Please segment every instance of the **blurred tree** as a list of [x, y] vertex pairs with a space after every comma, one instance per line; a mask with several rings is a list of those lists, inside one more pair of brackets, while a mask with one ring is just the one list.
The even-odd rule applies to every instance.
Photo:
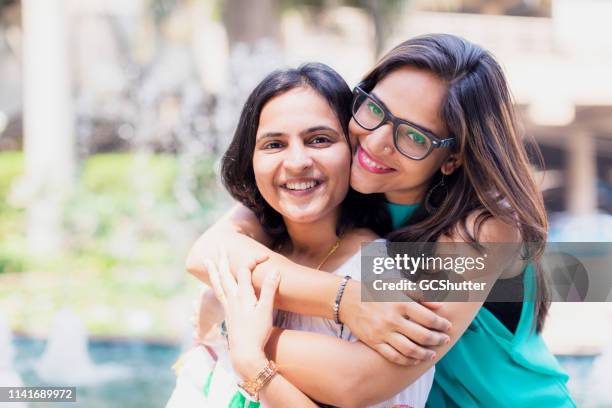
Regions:
[[409, 1], [405, 0], [357, 0], [370, 12], [375, 28], [375, 53], [378, 58], [385, 49], [386, 41], [392, 31], [395, 17], [399, 15], [402, 7], [406, 6]]
[[227, 31], [230, 47], [238, 43], [243, 43], [252, 46], [259, 40], [263, 38], [269, 38], [276, 39], [278, 32], [278, 17], [280, 9], [280, 5], [278, 0], [261, 0], [257, 1], [247, 0], [227, 0], [223, 2], [222, 17]]
[[5, 7], [11, 6], [19, 2], [16, 0], [0, 0], [0, 13], [2, 12]]
[[376, 56], [379, 56], [385, 49], [386, 41], [393, 30], [393, 26], [402, 9], [406, 7], [410, 4], [410, 0], [304, 0], [280, 0], [280, 5], [283, 10], [303, 6], [307, 6], [322, 10], [322, 9], [343, 6], [350, 6], [365, 9], [368, 13], [372, 21], [375, 30], [374, 47]]
[[419, 8], [425, 10], [447, 12], [456, 12], [478, 14], [506, 15], [519, 16], [544, 17], [550, 17], [552, 0], [497, 0], [493, 1], [489, 0], [415, 0]]

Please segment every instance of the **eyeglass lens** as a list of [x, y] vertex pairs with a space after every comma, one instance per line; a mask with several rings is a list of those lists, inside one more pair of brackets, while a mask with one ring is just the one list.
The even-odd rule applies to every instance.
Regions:
[[[432, 143], [431, 139], [425, 136], [415, 128], [405, 123], [401, 123], [395, 130], [395, 135], [396, 147], [404, 154], [413, 158], [423, 158], [429, 151]], [[354, 101], [353, 108], [353, 116], [359, 125], [368, 130], [372, 130], [378, 127], [385, 119], [385, 109], [373, 99], [364, 94], [358, 93]]]

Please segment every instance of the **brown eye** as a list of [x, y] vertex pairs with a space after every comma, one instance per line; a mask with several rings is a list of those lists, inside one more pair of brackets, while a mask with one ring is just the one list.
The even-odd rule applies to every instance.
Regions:
[[280, 142], [274, 141], [273, 142], [269, 142], [264, 145], [263, 148], [264, 150], [268, 150], [277, 149], [282, 147], [282, 145]]
[[310, 144], [318, 144], [316, 145], [324, 144], [328, 144], [332, 142], [330, 138], [326, 136], [320, 135], [321, 136], [316, 136], [310, 140]]

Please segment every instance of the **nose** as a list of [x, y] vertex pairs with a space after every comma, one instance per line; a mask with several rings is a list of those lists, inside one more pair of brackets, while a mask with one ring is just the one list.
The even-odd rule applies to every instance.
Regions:
[[313, 163], [312, 158], [309, 153], [306, 147], [301, 143], [293, 143], [287, 151], [287, 156], [284, 162], [284, 165], [287, 170], [294, 173], [300, 173], [309, 168], [312, 167]]
[[373, 153], [379, 155], [383, 155], [392, 153], [395, 150], [393, 140], [393, 127], [391, 123], [386, 123], [386, 124], [373, 131], [368, 132], [362, 139], [361, 143], [366, 144], [368, 149]]

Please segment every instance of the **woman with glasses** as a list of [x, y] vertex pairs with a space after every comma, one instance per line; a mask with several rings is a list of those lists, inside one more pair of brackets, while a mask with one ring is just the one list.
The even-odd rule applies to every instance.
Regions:
[[[188, 271], [205, 281], [209, 281], [204, 263], [222, 243], [229, 249], [232, 267], [239, 265], [240, 259], [267, 255], [269, 260], [257, 266], [252, 275], [254, 287], [260, 287], [264, 276], [277, 268], [283, 277], [275, 303], [276, 308], [307, 315], [335, 318], [349, 328], [355, 336], [380, 354], [373, 355], [332, 338], [309, 338], [308, 342], [301, 342], [299, 333], [278, 330], [271, 338], [267, 351], [295, 386], [313, 398], [341, 406], [361, 406], [378, 402], [416, 380], [437, 361], [435, 380], [428, 404], [433, 407], [458, 406], [575, 406], [566, 387], [567, 378], [539, 336], [548, 308], [546, 290], [536, 262], [546, 240], [547, 222], [542, 197], [532, 177], [528, 156], [518, 131], [510, 93], [500, 66], [487, 51], [458, 37], [440, 34], [414, 38], [401, 44], [384, 56], [355, 90], [350, 131], [354, 152], [351, 170], [351, 187], [359, 192], [384, 197], [395, 230], [386, 239], [403, 242], [443, 242], [475, 244], [512, 243], [519, 249], [530, 243], [531, 263], [518, 256], [501, 257], [489, 277], [493, 293], [519, 286], [523, 301], [506, 303], [484, 302], [446, 302], [435, 312], [451, 321], [450, 343], [434, 345], [426, 341], [442, 327], [435, 325], [439, 320], [420, 317], [419, 302], [360, 302], [360, 284], [296, 265], [268, 249], [269, 236], [249, 211], [238, 206], [202, 236], [189, 254]], [[427, 361], [428, 350], [436, 353]]]

